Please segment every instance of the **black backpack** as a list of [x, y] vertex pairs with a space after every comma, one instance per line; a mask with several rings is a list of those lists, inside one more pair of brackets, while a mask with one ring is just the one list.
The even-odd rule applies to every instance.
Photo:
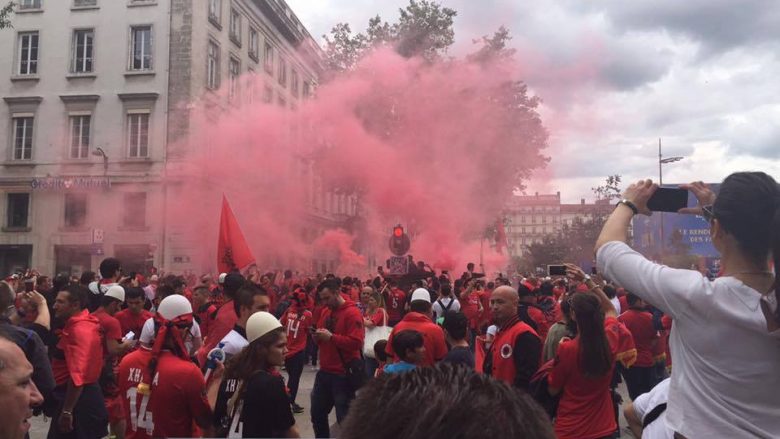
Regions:
[[535, 399], [548, 415], [551, 420], [555, 417], [559, 403], [561, 394], [554, 396], [550, 396], [548, 389], [548, 378], [549, 374], [552, 369], [555, 360], [551, 360], [541, 366], [531, 379], [529, 383], [528, 393]]
[[442, 314], [441, 316], [437, 315], [435, 320], [444, 316], [450, 308], [455, 301], [455, 299], [451, 298], [450, 302], [445, 306], [441, 301], [441, 299], [436, 300], [436, 301], [442, 309]]

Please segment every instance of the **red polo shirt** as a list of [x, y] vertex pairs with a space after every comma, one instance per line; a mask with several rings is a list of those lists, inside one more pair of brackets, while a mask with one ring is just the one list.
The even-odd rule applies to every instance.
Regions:
[[432, 322], [430, 318], [423, 314], [415, 312], [410, 312], [405, 315], [402, 321], [395, 325], [388, 339], [386, 349], [386, 353], [397, 362], [398, 358], [392, 348], [392, 341], [395, 333], [405, 330], [413, 330], [417, 331], [422, 335], [426, 351], [424, 360], [421, 366], [432, 366], [438, 361], [444, 358], [448, 352], [444, 334], [442, 328]]

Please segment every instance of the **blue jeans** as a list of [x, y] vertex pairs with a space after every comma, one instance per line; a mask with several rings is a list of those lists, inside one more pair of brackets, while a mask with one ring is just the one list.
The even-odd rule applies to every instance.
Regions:
[[313, 388], [311, 394], [311, 420], [316, 438], [330, 438], [328, 415], [335, 405], [337, 421], [340, 424], [347, 415], [348, 408], [351, 401], [355, 395], [351, 389], [345, 376], [333, 374], [319, 370], [316, 375]]
[[370, 379], [374, 378], [375, 373], [379, 366], [378, 360], [368, 357], [364, 357], [364, 361], [367, 379], [371, 380]]

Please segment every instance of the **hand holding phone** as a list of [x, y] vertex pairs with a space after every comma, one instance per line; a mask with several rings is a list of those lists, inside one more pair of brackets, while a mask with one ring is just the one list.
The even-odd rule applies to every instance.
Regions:
[[648, 209], [654, 212], [670, 212], [675, 213], [687, 207], [688, 199], [688, 191], [680, 188], [658, 188], [648, 200], [647, 205]]
[[565, 276], [566, 274], [566, 266], [564, 265], [548, 265], [548, 276]]

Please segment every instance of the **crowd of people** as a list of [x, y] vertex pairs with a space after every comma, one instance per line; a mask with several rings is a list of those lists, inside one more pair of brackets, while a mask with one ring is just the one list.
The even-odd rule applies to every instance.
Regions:
[[[261, 272], [256, 266], [211, 277], [124, 273], [121, 261], [110, 257], [102, 260], [97, 273], [87, 272], [77, 279], [61, 274], [52, 279], [31, 271], [8, 276], [0, 285], [0, 437], [24, 438], [35, 413], [51, 418], [48, 438], [255, 437], [299, 437], [304, 408], [298, 403], [300, 379], [306, 364], [316, 368], [308, 418], [316, 437], [331, 437], [329, 414], [334, 410], [342, 438], [551, 437], [589, 439], [619, 437], [621, 415], [636, 438], [780, 437], [780, 373], [780, 314], [775, 274], [780, 264], [780, 188], [764, 173], [738, 173], [726, 178], [717, 197], [701, 182], [685, 186], [699, 199], [699, 206], [680, 212], [701, 215], [710, 222], [713, 242], [722, 255], [723, 272], [714, 281], [696, 271], [673, 269], [651, 262], [625, 243], [632, 216], [649, 213], [647, 201], [657, 186], [646, 180], [630, 186], [607, 221], [595, 247], [599, 275], [589, 275], [576, 265], [566, 264], [566, 276], [488, 276], [471, 263], [460, 276], [427, 268], [411, 282], [385, 275], [382, 269], [365, 278]], [[624, 381], [631, 401], [622, 412], [618, 384]]]

